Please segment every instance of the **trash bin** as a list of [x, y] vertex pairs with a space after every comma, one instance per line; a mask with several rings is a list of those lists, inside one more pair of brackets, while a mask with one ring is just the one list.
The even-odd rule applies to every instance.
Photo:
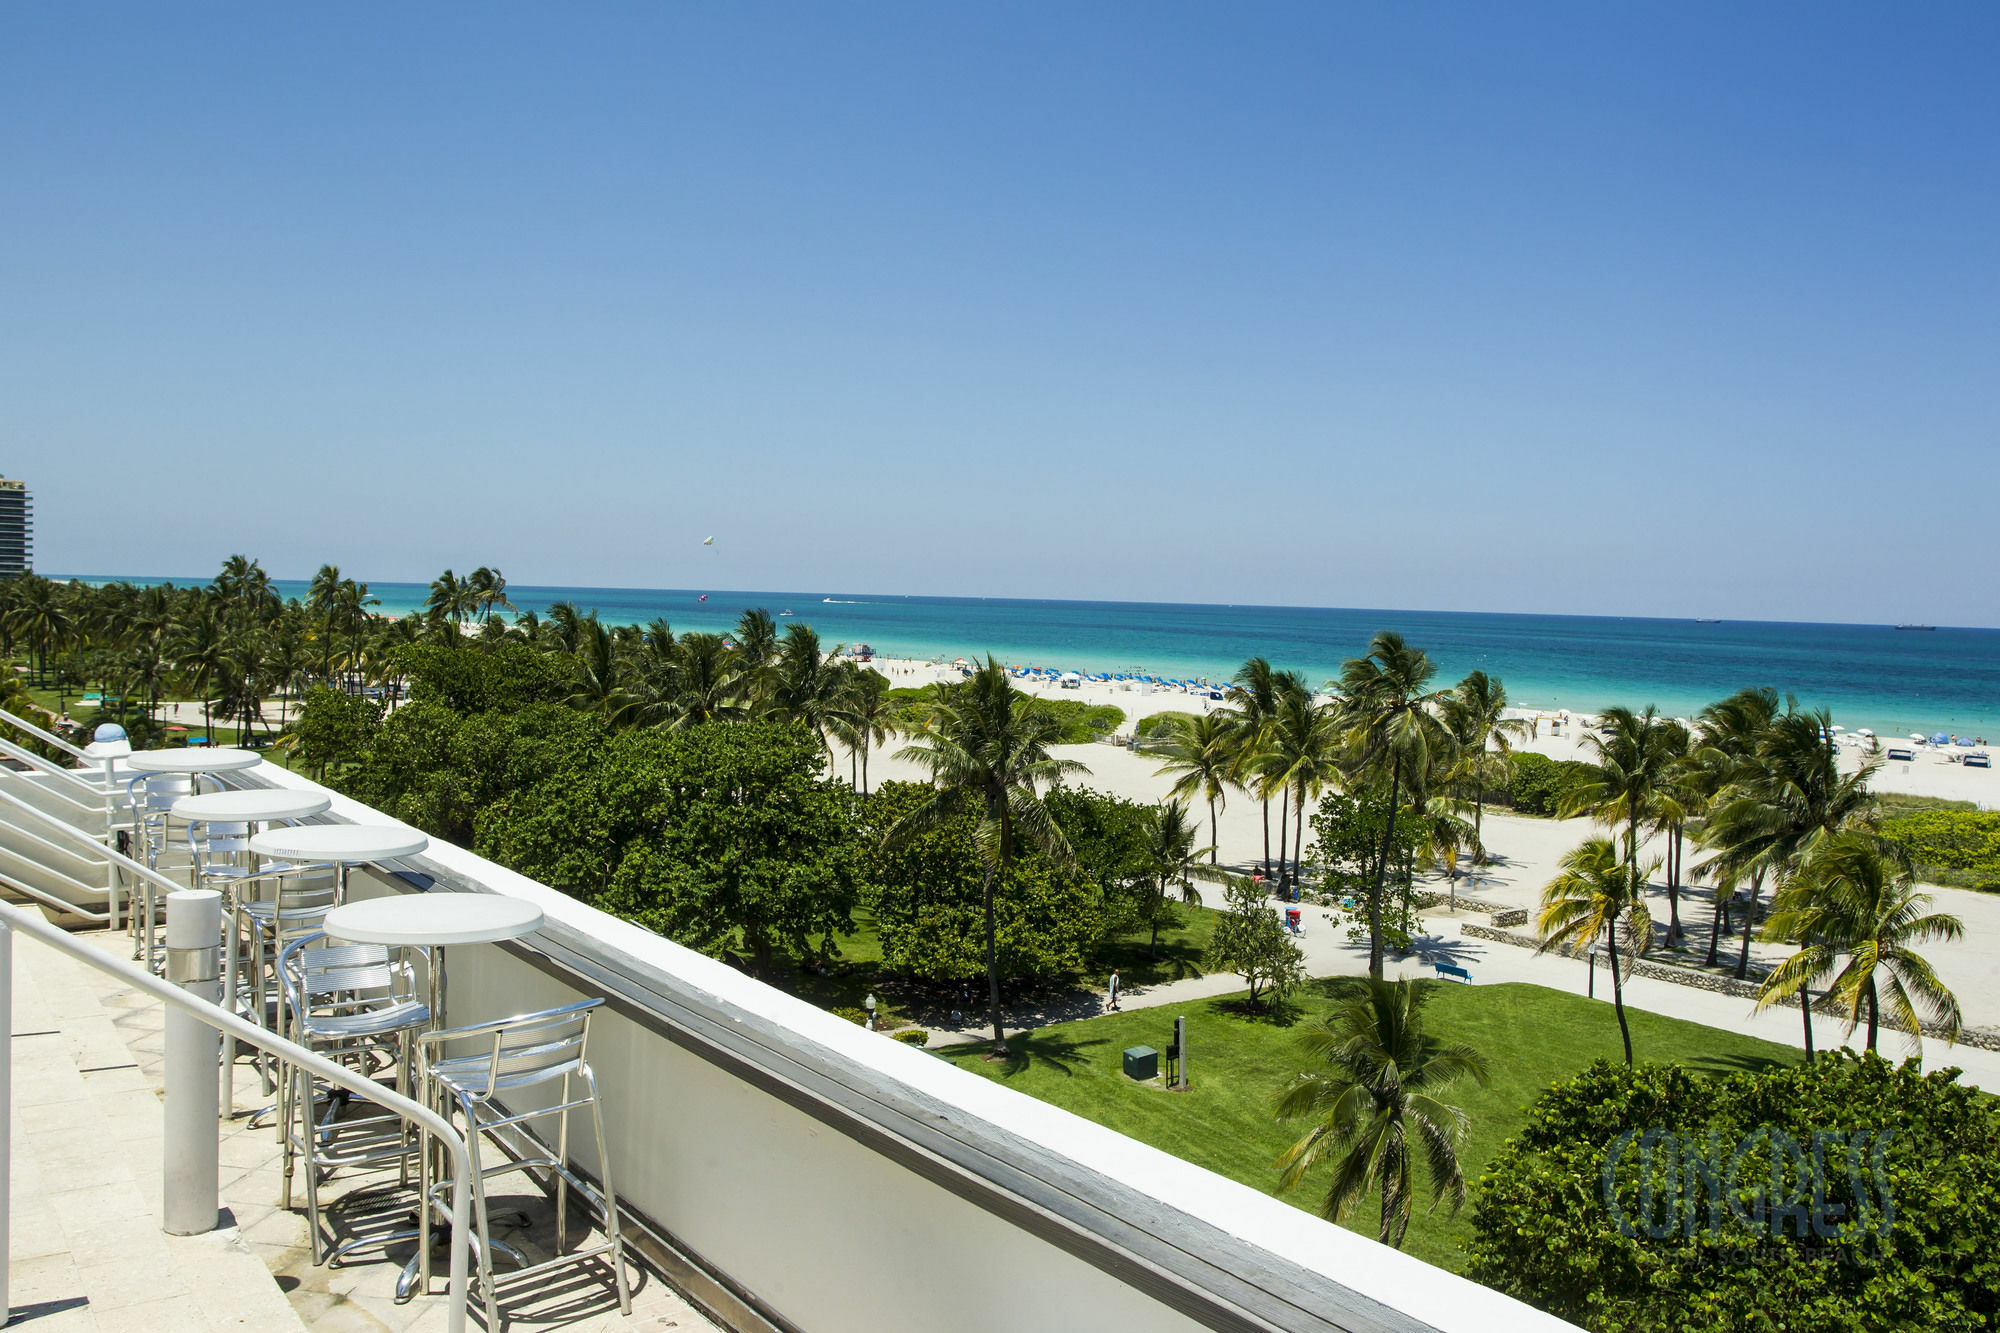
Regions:
[[1286, 919], [1286, 926], [1291, 933], [1299, 935], [1302, 931], [1302, 914], [1300, 908], [1288, 908], [1285, 913]]
[[1158, 1051], [1148, 1046], [1139, 1046], [1123, 1050], [1123, 1071], [1128, 1078], [1143, 1081], [1158, 1077]]

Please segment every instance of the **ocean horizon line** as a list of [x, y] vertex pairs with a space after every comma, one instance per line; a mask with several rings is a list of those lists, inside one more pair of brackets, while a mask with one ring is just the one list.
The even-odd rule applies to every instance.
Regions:
[[[1918, 629], [2000, 634], [2000, 627], [1863, 620], [1846, 621], [1774, 619], [1740, 616], [1653, 615], [1400, 607], [1341, 606], [1306, 603], [1176, 601], [1140, 598], [1032, 598], [1019, 596], [808, 589], [770, 589], [608, 584], [544, 584], [508, 581], [508, 590], [625, 594], [701, 594], [732, 597], [824, 597], [838, 604], [865, 604], [865, 599], [1026, 605], [1115, 606], [1225, 610], [1327, 612], [1343, 614], [1489, 616], [1598, 621], [1816, 627], [1843, 629]], [[97, 585], [127, 581], [136, 585], [206, 586], [216, 576], [52, 573], [47, 578]], [[429, 580], [355, 580], [371, 587], [430, 589]], [[271, 583], [309, 587], [312, 579], [272, 576]]]

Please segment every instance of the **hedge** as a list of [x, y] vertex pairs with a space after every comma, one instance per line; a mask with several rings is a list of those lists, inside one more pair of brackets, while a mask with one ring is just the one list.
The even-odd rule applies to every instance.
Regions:
[[1511, 757], [1510, 776], [1506, 789], [1493, 793], [1519, 811], [1546, 816], [1558, 816], [1564, 798], [1574, 789], [1597, 779], [1598, 771], [1594, 766], [1574, 761], [1557, 761], [1532, 751], [1516, 751]]
[[2000, 876], [2000, 812], [1949, 810], [1930, 810], [1885, 820], [1882, 826], [1883, 836], [1904, 848], [1912, 860], [1923, 867]]

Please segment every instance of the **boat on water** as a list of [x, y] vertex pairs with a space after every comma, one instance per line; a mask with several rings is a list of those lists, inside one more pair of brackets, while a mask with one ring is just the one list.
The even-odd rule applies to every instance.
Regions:
[[1696, 618], [1695, 623], [1702, 624], [1712, 624], [1721, 623], [1718, 618]]
[[1894, 628], [1901, 631], [1935, 631], [1936, 626], [1932, 625], [1916, 624], [1898, 624]]
[[793, 616], [794, 612], [789, 609], [784, 609], [779, 613], [780, 617], [786, 617]]

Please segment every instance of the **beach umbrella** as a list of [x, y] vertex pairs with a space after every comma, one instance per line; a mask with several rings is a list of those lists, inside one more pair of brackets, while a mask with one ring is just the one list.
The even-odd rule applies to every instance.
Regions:
[[1920, 744], [1926, 742], [1926, 737], [1921, 734], [1912, 734], [1909, 738], [1913, 741]]

